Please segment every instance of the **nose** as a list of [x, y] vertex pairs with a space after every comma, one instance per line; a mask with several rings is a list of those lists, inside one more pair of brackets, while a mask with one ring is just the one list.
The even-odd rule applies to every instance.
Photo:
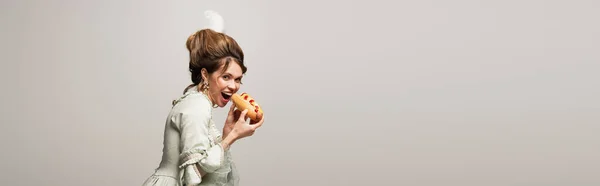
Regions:
[[237, 90], [238, 88], [237, 82], [236, 84], [235, 81], [229, 81], [227, 85], [227, 88], [233, 91]]

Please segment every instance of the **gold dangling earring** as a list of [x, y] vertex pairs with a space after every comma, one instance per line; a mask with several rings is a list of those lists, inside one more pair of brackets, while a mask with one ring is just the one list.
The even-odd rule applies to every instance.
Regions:
[[[209, 86], [207, 82], [205, 80], [203, 84], [203, 89], [202, 91], [205, 95], [208, 99], [209, 97], [208, 91], [209, 87]], [[216, 108], [219, 106], [213, 103], [212, 107], [215, 108]]]
[[205, 81], [204, 81], [202, 89], [203, 89], [202, 92], [207, 95], [208, 95], [208, 91], [207, 93], [209, 87], [208, 83]]

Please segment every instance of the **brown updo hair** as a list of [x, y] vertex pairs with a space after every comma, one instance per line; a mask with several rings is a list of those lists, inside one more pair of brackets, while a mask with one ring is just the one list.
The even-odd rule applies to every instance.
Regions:
[[189, 52], [189, 70], [191, 73], [191, 78], [192, 84], [187, 87], [184, 91], [184, 93], [191, 87], [198, 85], [204, 81], [200, 71], [205, 68], [210, 75], [222, 66], [224, 66], [223, 71], [227, 69], [229, 65], [232, 61], [237, 63], [242, 68], [242, 72], [246, 74], [247, 68], [244, 64], [244, 56], [243, 51], [236, 41], [231, 37], [225, 34], [209, 29], [202, 29], [189, 36], [186, 43], [186, 46]]

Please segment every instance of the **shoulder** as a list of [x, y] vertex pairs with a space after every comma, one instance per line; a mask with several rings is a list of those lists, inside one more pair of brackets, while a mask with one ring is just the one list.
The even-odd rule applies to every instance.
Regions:
[[206, 120], [211, 118], [212, 112], [212, 107], [210, 102], [204, 95], [200, 94], [190, 94], [180, 99], [173, 107], [171, 113], [171, 118], [174, 123], [180, 123], [184, 120], [190, 120], [201, 121]]
[[189, 110], [198, 111], [208, 111], [208, 112], [212, 111], [212, 107], [210, 101], [202, 94], [197, 93], [195, 94], [191, 94], [186, 96], [180, 100], [180, 102], [175, 105], [174, 108], [178, 110], [185, 111]]

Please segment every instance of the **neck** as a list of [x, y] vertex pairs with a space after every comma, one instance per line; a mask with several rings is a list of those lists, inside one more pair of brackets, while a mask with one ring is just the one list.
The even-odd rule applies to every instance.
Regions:
[[215, 108], [218, 106], [215, 103], [215, 102], [212, 97], [209, 93], [207, 89], [207, 91], [202, 91], [202, 87], [204, 86], [197, 86], [197, 91], [207, 96], [207, 97], [213, 108]]

